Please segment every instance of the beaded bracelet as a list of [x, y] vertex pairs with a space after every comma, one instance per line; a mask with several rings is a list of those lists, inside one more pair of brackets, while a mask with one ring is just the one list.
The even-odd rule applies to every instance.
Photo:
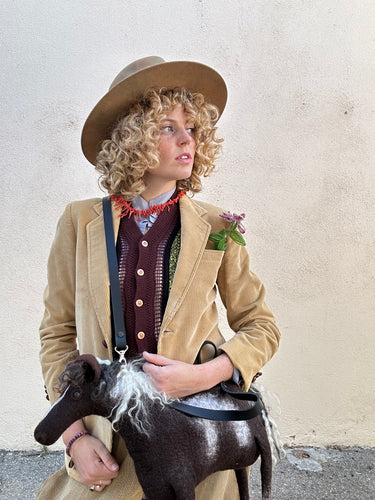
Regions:
[[80, 438], [85, 435], [91, 435], [91, 433], [89, 431], [85, 430], [83, 431], [82, 431], [73, 437], [68, 443], [66, 449], [66, 453], [70, 458], [70, 449], [73, 443]]

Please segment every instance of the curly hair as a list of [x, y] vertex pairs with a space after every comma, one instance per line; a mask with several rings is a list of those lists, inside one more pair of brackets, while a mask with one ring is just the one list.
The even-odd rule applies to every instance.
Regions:
[[200, 176], [208, 177], [215, 167], [214, 163], [221, 149], [222, 139], [216, 137], [216, 129], [215, 124], [219, 116], [216, 106], [206, 103], [203, 95], [199, 93], [192, 93], [183, 88], [167, 89], [148, 90], [141, 99], [132, 106], [125, 116], [120, 117], [112, 130], [111, 138], [103, 141], [96, 162], [96, 169], [100, 174], [100, 184], [111, 195], [120, 195], [129, 202], [145, 190], [143, 178], [146, 170], [156, 168], [159, 163], [158, 147], [160, 136], [160, 124], [166, 117], [169, 111], [177, 106], [181, 105], [189, 118], [194, 124], [195, 130], [194, 137], [196, 144], [196, 150], [192, 172], [189, 178], [177, 181], [177, 188], [194, 194], [200, 191], [202, 187]]

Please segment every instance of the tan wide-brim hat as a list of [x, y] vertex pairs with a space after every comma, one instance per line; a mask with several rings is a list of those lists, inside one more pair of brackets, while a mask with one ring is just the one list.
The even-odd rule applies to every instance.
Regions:
[[149, 89], [171, 88], [183, 87], [192, 92], [201, 92], [208, 103], [216, 105], [221, 116], [227, 100], [227, 89], [224, 80], [215, 70], [201, 63], [185, 61], [167, 62], [160, 57], [152, 56], [135, 61], [124, 68], [116, 77], [112, 83], [108, 92], [98, 103], [94, 108], [87, 119], [83, 128], [81, 142], [83, 153], [91, 163], [95, 164], [102, 141], [110, 137], [111, 130], [118, 117], [125, 114], [128, 109]]

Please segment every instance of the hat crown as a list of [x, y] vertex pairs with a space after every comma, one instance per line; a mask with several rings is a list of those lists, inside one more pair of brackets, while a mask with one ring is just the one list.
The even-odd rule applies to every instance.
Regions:
[[148, 56], [134, 61], [121, 70], [119, 74], [115, 78], [109, 88], [109, 91], [124, 80], [135, 74], [140, 71], [142, 71], [150, 67], [167, 62], [162, 58], [158, 56]]

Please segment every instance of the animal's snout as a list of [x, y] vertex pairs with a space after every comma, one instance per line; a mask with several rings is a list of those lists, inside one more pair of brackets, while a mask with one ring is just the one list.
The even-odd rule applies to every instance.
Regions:
[[43, 445], [50, 445], [54, 443], [54, 440], [50, 437], [46, 431], [47, 430], [42, 429], [40, 425], [38, 425], [35, 430], [34, 433], [34, 437], [36, 441]]

